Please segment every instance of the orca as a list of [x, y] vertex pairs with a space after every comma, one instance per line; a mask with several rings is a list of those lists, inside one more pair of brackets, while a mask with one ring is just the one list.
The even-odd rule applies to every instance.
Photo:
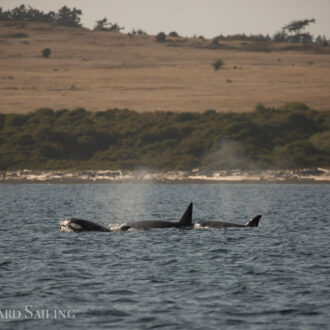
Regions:
[[260, 218], [263, 216], [261, 215], [257, 215], [257, 216], [250, 220], [244, 224], [243, 225], [239, 224], [225, 222], [217, 221], [201, 221], [196, 224], [198, 224], [202, 227], [217, 228], [239, 227], [258, 227]]
[[193, 203], [190, 203], [186, 210], [179, 221], [177, 222], [168, 221], [156, 220], [146, 220], [130, 222], [121, 227], [121, 231], [125, 231], [129, 229], [142, 229], [147, 230], [145, 229], [160, 228], [188, 228], [193, 226], [192, 223], [192, 213]]
[[106, 232], [110, 232], [110, 229], [107, 228], [100, 225], [87, 220], [80, 219], [76, 218], [69, 218], [61, 221], [60, 222], [60, 232], [74, 232], [91, 231]]

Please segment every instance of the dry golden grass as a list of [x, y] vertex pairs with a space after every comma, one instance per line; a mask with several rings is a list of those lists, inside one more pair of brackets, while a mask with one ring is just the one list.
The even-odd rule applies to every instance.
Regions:
[[[244, 112], [253, 110], [256, 104], [261, 103], [267, 106], [278, 106], [288, 102], [303, 102], [316, 109], [321, 110], [330, 109], [330, 55], [307, 52], [280, 51], [256, 52], [244, 51], [238, 42], [226, 42], [232, 49], [211, 49], [204, 47], [211, 43], [207, 40], [184, 40], [175, 47], [169, 47], [169, 43], [157, 43], [152, 36], [140, 36], [130, 37], [121, 33], [96, 32], [80, 29], [58, 27], [37, 23], [17, 24], [0, 22], [0, 95], [1, 103], [0, 112], [5, 113], [13, 112], [22, 113], [30, 112], [42, 107], [49, 107], [54, 109], [83, 107], [88, 110], [103, 110], [116, 107], [140, 111], [203, 111], [207, 110]], [[217, 71], [213, 70], [212, 63], [220, 57], [225, 63], [224, 67]], [[41, 50], [45, 48], [50, 48], [52, 53], [49, 59], [42, 58]], [[28, 38], [8, 38], [9, 33], [26, 33]]]

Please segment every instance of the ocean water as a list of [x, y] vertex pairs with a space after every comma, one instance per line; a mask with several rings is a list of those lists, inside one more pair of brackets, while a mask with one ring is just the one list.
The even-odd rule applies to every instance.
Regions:
[[[330, 185], [298, 185], [206, 184], [196, 185], [173, 184], [167, 185], [135, 184], [80, 184], [74, 185], [20, 184], [12, 185], [0, 184], [0, 329], [203, 329], [330, 329]], [[71, 216], [79, 217], [105, 225], [123, 223], [127, 221], [149, 219], [164, 219], [178, 221], [190, 201], [194, 202], [193, 220], [218, 220], [241, 223], [258, 214], [263, 214], [259, 228], [206, 229], [155, 229], [147, 231], [67, 233], [59, 232], [59, 219]]]

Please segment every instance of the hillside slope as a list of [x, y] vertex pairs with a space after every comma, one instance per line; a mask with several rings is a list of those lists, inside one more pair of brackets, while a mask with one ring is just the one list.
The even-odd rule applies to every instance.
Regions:
[[[129, 36], [124, 34], [55, 26], [37, 23], [0, 22], [0, 96], [1, 100], [0, 113], [26, 113], [42, 107], [50, 107], [55, 109], [83, 107], [91, 111], [102, 110], [109, 108], [127, 108], [138, 111], [204, 111], [210, 109], [222, 112], [241, 112], [252, 111], [257, 103], [262, 103], [268, 106], [278, 106], [288, 102], [299, 101], [319, 110], [330, 109], [330, 55], [307, 51], [285, 51], [281, 48], [271, 51], [266, 47], [259, 47], [258, 52], [247, 50], [255, 48], [238, 41], [220, 43], [224, 46], [212, 49], [210, 40], [194, 39], [174, 39], [170, 42], [160, 43], [156, 42], [153, 36]], [[226, 63], [220, 70], [214, 71], [211, 63], [220, 58]], [[49, 59], [41, 57], [41, 51], [45, 48], [50, 48], [52, 52]]]

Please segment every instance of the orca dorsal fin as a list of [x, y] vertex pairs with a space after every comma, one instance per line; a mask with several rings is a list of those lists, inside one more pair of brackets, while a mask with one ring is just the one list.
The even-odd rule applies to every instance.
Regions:
[[257, 216], [250, 220], [245, 224], [245, 226], [250, 227], [258, 227], [260, 218], [263, 216], [261, 215], [257, 215]]
[[182, 216], [178, 223], [179, 227], [186, 226], [192, 226], [192, 213], [193, 203], [191, 202]]

